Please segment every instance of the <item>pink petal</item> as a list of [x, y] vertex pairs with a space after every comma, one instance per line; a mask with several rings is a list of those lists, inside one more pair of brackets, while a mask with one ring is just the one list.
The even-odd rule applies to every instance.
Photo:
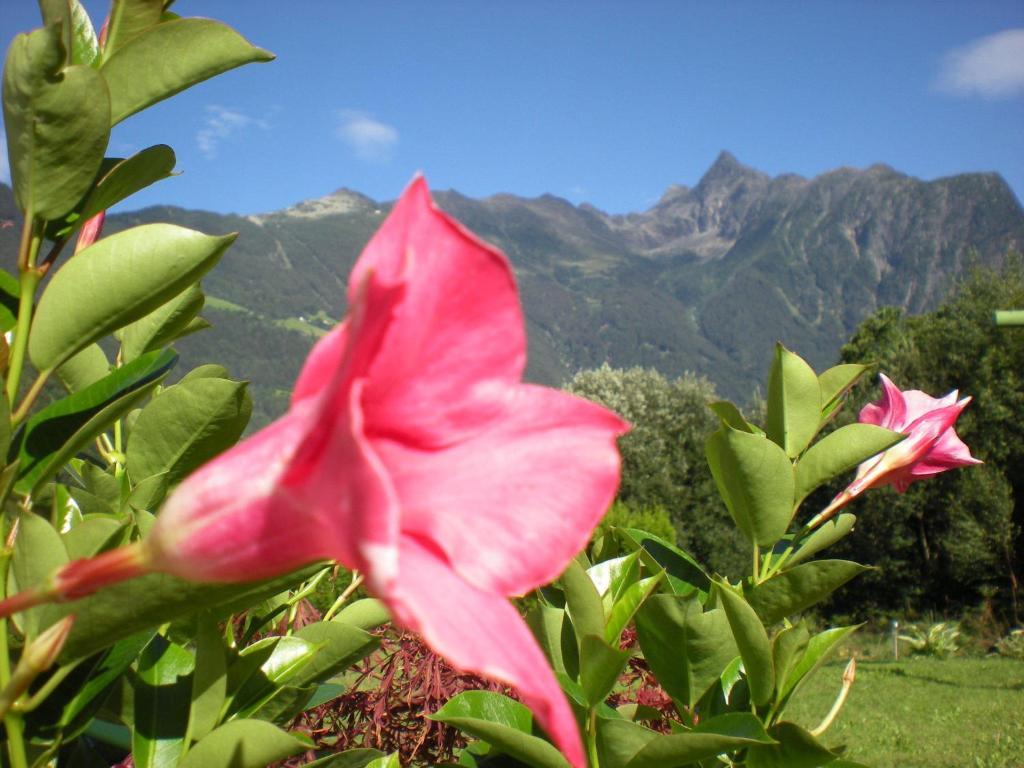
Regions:
[[552, 389], [524, 385], [518, 389], [505, 415], [477, 436], [441, 450], [428, 450], [387, 440], [373, 441], [390, 473], [402, 505], [402, 530], [437, 543], [464, 579], [482, 588], [505, 595], [519, 595], [555, 579], [586, 542], [615, 495], [619, 477], [619, 456], [615, 441], [629, 426], [607, 409]]
[[910, 390], [902, 392], [906, 405], [906, 420], [908, 424], [928, 412], [951, 405], [957, 402], [958, 392], [954, 390], [941, 398], [935, 398], [919, 390]]
[[410, 185], [357, 263], [350, 282], [350, 295], [371, 270], [388, 281], [407, 285], [408, 291], [371, 370], [364, 403], [373, 436], [385, 436], [425, 446], [447, 445], [475, 432], [504, 410], [509, 386], [518, 383], [525, 365], [525, 331], [513, 274], [504, 256], [462, 228], [459, 224], [433, 206], [425, 182], [419, 177]]
[[901, 426], [905, 423], [906, 415], [906, 406], [902, 393], [886, 375], [880, 374], [883, 391], [882, 399], [877, 402], [864, 406], [859, 416], [859, 421], [876, 425], [896, 431], [902, 431]]
[[294, 387], [291, 399], [293, 405], [309, 397], [320, 393], [330, 382], [341, 367], [349, 341], [348, 320], [340, 323], [316, 343], [306, 360]]
[[277, 486], [293, 455], [310, 428], [311, 407], [299, 408], [233, 447], [188, 477], [174, 492], [163, 507], [145, 544], [151, 555], [154, 568], [191, 580], [219, 582], [249, 581], [285, 573], [306, 564], [332, 556], [329, 539], [324, 536], [325, 521], [311, 508]]
[[420, 634], [429, 645], [456, 666], [511, 686], [538, 718], [539, 722], [575, 768], [586, 768], [586, 761], [575, 718], [541, 650], [518, 612], [505, 598], [477, 588], [462, 580], [440, 552], [426, 542], [404, 534], [401, 540], [398, 577], [389, 593], [382, 595], [401, 624]]

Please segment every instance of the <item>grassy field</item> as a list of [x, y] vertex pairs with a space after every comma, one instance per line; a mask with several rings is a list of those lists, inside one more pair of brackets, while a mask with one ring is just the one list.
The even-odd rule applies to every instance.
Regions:
[[[903, 661], [865, 661], [858, 664], [856, 680], [842, 713], [822, 739], [828, 746], [847, 744], [847, 757], [877, 768], [1024, 768], [1024, 662], [997, 657], [948, 659], [914, 658]], [[844, 662], [833, 662], [821, 670], [786, 713], [788, 718], [808, 727], [817, 725], [830, 708], [839, 688]]]

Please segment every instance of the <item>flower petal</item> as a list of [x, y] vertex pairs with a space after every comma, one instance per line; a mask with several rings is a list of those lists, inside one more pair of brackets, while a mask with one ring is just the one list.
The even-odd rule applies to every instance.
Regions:
[[439, 544], [462, 577], [479, 587], [505, 595], [519, 595], [557, 578], [571, 558], [583, 547], [613, 498], [618, 485], [620, 461], [615, 441], [629, 426], [611, 412], [587, 401], [552, 389], [522, 385], [511, 399], [506, 414], [477, 436], [441, 450], [426, 450], [387, 440], [374, 440], [401, 500], [403, 533], [416, 534]]
[[291, 399], [293, 405], [309, 397], [319, 394], [328, 386], [342, 366], [350, 338], [348, 327], [350, 323], [346, 320], [339, 324], [315, 344], [305, 362], [294, 387]]
[[903, 398], [903, 394], [886, 375], [879, 374], [883, 389], [883, 397], [877, 402], [868, 404], [863, 407], [859, 415], [859, 422], [872, 424], [896, 431], [905, 431], [901, 428], [906, 422], [906, 404]]
[[428, 644], [457, 667], [512, 686], [537, 717], [539, 722], [575, 768], [587, 768], [576, 720], [543, 654], [519, 613], [505, 598], [474, 587], [459, 577], [441, 553], [428, 543], [408, 535], [401, 538], [398, 576], [391, 591], [382, 595], [400, 623], [421, 635]]
[[420, 177], [412, 183], [364, 251], [351, 276], [350, 295], [371, 270], [387, 281], [406, 285], [408, 290], [370, 373], [364, 403], [373, 436], [385, 436], [425, 446], [447, 445], [475, 432], [503, 411], [508, 386], [518, 383], [525, 365], [525, 330], [513, 275], [506, 258], [433, 206], [425, 182]]

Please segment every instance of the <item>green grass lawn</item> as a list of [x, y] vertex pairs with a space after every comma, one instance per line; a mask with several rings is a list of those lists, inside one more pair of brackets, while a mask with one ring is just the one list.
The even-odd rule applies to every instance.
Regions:
[[[865, 661], [858, 664], [855, 682], [843, 711], [822, 738], [826, 745], [847, 744], [847, 757], [877, 768], [1024, 768], [1024, 662], [999, 657], [946, 659], [912, 658], [905, 661]], [[839, 688], [845, 661], [832, 663], [821, 669], [786, 712], [786, 717], [808, 727], [815, 727], [829, 710]]]

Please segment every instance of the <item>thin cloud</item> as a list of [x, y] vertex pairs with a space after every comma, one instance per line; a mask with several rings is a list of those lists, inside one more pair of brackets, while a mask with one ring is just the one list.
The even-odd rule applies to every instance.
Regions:
[[11, 184], [11, 177], [8, 157], [6, 137], [0, 133], [0, 182], [7, 184]]
[[1024, 91], [1024, 28], [1014, 28], [972, 41], [966, 45], [951, 51], [946, 55], [937, 82], [939, 89], [963, 95], [980, 95], [991, 98], [1008, 97]]
[[334, 134], [351, 149], [359, 158], [369, 161], [383, 161], [389, 159], [394, 146], [398, 143], [399, 135], [397, 130], [392, 126], [377, 120], [367, 113], [353, 110], [343, 110], [336, 113], [339, 121]]
[[257, 127], [263, 130], [267, 130], [271, 127], [267, 120], [253, 117], [239, 110], [218, 105], [209, 105], [205, 108], [206, 114], [203, 126], [196, 134], [196, 142], [201, 153], [208, 159], [216, 157], [221, 143], [249, 127]]

